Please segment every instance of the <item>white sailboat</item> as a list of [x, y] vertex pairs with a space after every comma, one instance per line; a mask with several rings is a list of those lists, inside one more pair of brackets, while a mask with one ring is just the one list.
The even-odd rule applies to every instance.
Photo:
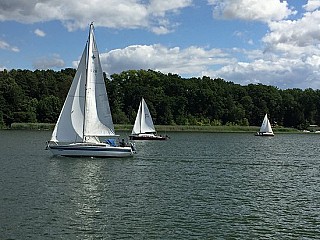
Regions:
[[57, 122], [53, 131], [51, 139], [48, 143], [47, 147], [54, 155], [67, 156], [107, 157], [125, 157], [132, 156], [134, 152], [133, 146], [128, 144], [120, 146], [116, 145], [114, 140], [110, 140], [105, 142], [100, 142], [99, 137], [116, 137], [107, 94], [97, 47], [95, 40], [93, 23], [90, 24], [89, 36], [74, 78]]
[[265, 114], [265, 116], [263, 120], [262, 124], [260, 128], [260, 131], [255, 134], [257, 136], [274, 136], [274, 134], [269, 120], [267, 116], [267, 114]]
[[157, 135], [151, 115], [144, 98], [143, 97], [140, 103], [138, 111], [133, 128], [131, 135], [128, 137], [133, 140], [164, 140], [168, 139], [168, 136], [159, 136]]

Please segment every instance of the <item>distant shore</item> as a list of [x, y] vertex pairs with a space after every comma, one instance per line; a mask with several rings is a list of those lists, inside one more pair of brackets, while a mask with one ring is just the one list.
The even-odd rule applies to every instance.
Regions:
[[[206, 126], [190, 125], [156, 125], [155, 128], [159, 133], [168, 132], [213, 132], [230, 133], [245, 132], [254, 133], [260, 130], [258, 126], [239, 126], [235, 125], [227, 126], [226, 125], [222, 126], [210, 126], [204, 125]], [[55, 125], [56, 124], [42, 123], [13, 123], [10, 129], [15, 130], [45, 130], [52, 131]], [[275, 133], [299, 133], [302, 131], [292, 128], [278, 127], [274, 127], [273, 129]], [[131, 131], [133, 126], [129, 124], [115, 124], [115, 131]]]
[[[220, 133], [218, 132], [225, 133], [238, 133], [236, 132], [242, 133], [244, 132], [255, 133], [260, 130], [260, 126], [241, 126], [233, 125], [229, 126], [225, 125], [221, 126], [211, 126], [203, 125], [205, 126], [195, 125], [156, 125], [155, 127], [157, 131], [157, 132], [161, 133], [166, 132], [213, 132]], [[297, 133], [302, 132], [296, 129], [292, 128], [278, 127], [276, 127], [272, 129], [276, 133]], [[127, 131], [131, 131], [133, 126], [131, 125], [117, 125], [116, 123], [115, 128], [116, 130]]]

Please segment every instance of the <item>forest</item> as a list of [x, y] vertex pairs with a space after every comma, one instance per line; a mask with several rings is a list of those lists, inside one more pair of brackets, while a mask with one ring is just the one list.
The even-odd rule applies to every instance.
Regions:
[[[108, 77], [104, 75], [114, 123], [121, 124], [133, 124], [141, 97], [145, 98], [154, 121], [157, 125], [226, 125], [259, 126], [266, 112], [272, 124], [280, 126], [304, 129], [311, 125], [320, 125], [320, 91], [311, 89], [278, 89], [277, 87], [260, 84], [241, 85], [218, 78], [213, 80], [209, 77], [195, 78], [183, 78], [176, 74], [165, 74], [151, 70], [128, 70]], [[55, 123], [62, 107], [75, 73], [75, 69], [68, 68], [60, 71], [48, 70], [6, 70], [0, 71], [0, 128], [10, 128], [12, 123]]]

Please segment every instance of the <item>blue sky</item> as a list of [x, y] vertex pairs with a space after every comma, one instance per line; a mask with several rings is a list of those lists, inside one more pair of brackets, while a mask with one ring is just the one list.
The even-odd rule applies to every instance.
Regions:
[[320, 0], [268, 0], [264, 1], [258, 0], [97, 0], [93, 1], [83, 0], [0, 0], [0, 69], [51, 69], [58, 70], [70, 67], [76, 67], [88, 36], [89, 22], [94, 21], [96, 39], [100, 53], [103, 69], [108, 75], [131, 69], [151, 69], [165, 73], [175, 73], [185, 77], [197, 77], [208, 76], [214, 78], [220, 77], [226, 80], [245, 85], [251, 83], [259, 83], [276, 86], [283, 89], [292, 88], [307, 88], [320, 89]]

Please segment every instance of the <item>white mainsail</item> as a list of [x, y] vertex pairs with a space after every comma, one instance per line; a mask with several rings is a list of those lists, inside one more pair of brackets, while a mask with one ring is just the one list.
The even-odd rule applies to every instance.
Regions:
[[87, 81], [86, 96], [85, 115], [84, 132], [84, 136], [114, 136], [115, 134], [109, 103], [104, 80], [102, 68], [100, 62], [99, 55], [95, 41], [93, 32], [93, 28], [91, 28], [89, 38], [88, 60]]
[[137, 115], [132, 132], [132, 134], [149, 133], [154, 133], [156, 132], [151, 115], [144, 98], [143, 97], [140, 103]]
[[267, 116], [267, 115], [266, 113], [262, 123], [260, 130], [261, 133], [265, 132], [266, 133], [273, 133], [273, 131], [269, 120]]
[[91, 141], [91, 137], [98, 136], [113, 136], [115, 135], [113, 123], [108, 99], [98, 52], [94, 37], [93, 26], [91, 23], [89, 34], [89, 38], [83, 53], [77, 70], [66, 99], [52, 135], [51, 141], [58, 142], [84, 142]]

